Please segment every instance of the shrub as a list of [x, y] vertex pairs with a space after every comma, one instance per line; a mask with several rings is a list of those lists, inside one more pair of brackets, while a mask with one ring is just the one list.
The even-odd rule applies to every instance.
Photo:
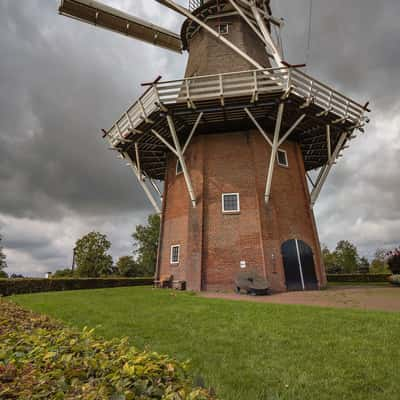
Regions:
[[69, 278], [64, 279], [12, 279], [4, 280], [0, 279], [0, 295], [7, 296], [15, 294], [35, 293], [40, 292], [58, 291], [71, 290], [88, 289], [105, 288], [131, 286], [138, 286], [151, 285], [154, 278]]
[[24, 310], [10, 302], [2, 301], [0, 305], [0, 399], [48, 399], [85, 400], [126, 399], [145, 400], [152, 399], [175, 400], [206, 400], [214, 398], [205, 388], [195, 388], [189, 379], [187, 363], [179, 363], [169, 357], [148, 351], [140, 351], [129, 345], [127, 339], [101, 340], [94, 338], [92, 330], [85, 329], [79, 332], [66, 328], [50, 319]]
[[356, 283], [365, 282], [386, 282], [391, 274], [328, 274], [327, 276], [328, 282], [352, 282]]
[[393, 275], [389, 277], [389, 280], [391, 284], [398, 286], [400, 286], [400, 275]]
[[393, 274], [400, 274], [400, 248], [393, 250], [388, 253], [387, 254], [386, 260], [389, 267], [389, 268]]

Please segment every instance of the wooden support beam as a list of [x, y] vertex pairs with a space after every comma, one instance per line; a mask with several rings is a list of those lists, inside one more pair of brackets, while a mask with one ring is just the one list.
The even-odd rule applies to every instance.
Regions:
[[328, 176], [330, 171], [335, 163], [336, 159], [337, 159], [342, 148], [347, 138], [348, 134], [347, 132], [343, 132], [331, 157], [326, 165], [321, 169], [320, 173], [316, 182], [315, 188], [313, 190], [311, 194], [311, 207], [314, 206], [318, 198], [322, 188]]
[[181, 165], [185, 180], [191, 201], [193, 207], [196, 207], [196, 199], [189, 172], [188, 171], [179, 140], [177, 136], [175, 125], [173, 119], [170, 115], [167, 115], [167, 120], [172, 137], [174, 142], [175, 148], [175, 152]]
[[125, 160], [126, 158], [129, 162], [128, 164], [134, 172], [139, 182], [139, 183], [144, 191], [150, 202], [154, 208], [157, 214], [161, 214], [161, 210], [158, 204], [154, 198], [153, 195], [145, 183], [136, 163], [134, 162], [128, 153], [123, 153]]
[[184, 146], [182, 150], [183, 155], [185, 153], [187, 148], [190, 143], [192, 138], [195, 133], [200, 122], [204, 114], [202, 111], [198, 116], [192, 129]]
[[272, 148], [273, 146], [273, 144], [271, 140], [268, 136], [267, 134], [258, 122], [250, 111], [246, 106], [244, 109], [247, 114], [253, 123], [265, 139]]
[[274, 169], [276, 163], [276, 159], [277, 153], [279, 146], [279, 139], [282, 120], [284, 109], [285, 104], [281, 103], [279, 106], [278, 111], [275, 128], [272, 148], [269, 165], [268, 171], [267, 180], [265, 191], [265, 203], [268, 204], [271, 194], [272, 181]]

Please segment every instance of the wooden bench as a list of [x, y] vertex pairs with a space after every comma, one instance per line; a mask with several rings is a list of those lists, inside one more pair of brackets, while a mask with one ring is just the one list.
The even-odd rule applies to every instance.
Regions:
[[161, 276], [159, 280], [155, 280], [154, 283], [154, 287], [159, 288], [167, 288], [171, 289], [182, 290], [182, 291], [186, 290], [186, 281], [179, 280], [175, 280], [173, 279], [173, 275], [164, 275], [166, 276]]
[[165, 276], [161, 276], [159, 280], [155, 280], [154, 283], [154, 287], [161, 288], [172, 288], [173, 279], [173, 275], [163, 275]]

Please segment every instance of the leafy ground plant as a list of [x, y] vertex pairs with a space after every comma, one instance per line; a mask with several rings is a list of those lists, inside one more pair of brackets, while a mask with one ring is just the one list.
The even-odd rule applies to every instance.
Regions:
[[[400, 313], [273, 304], [205, 298], [185, 292], [180, 292], [142, 287], [123, 288], [56, 292], [14, 296], [9, 299], [37, 312], [44, 313], [75, 327], [96, 327], [96, 333], [108, 339], [128, 336], [138, 349], [150, 348], [162, 354], [169, 354], [175, 359], [183, 361], [190, 359], [191, 375], [201, 376], [208, 387], [213, 387], [222, 400], [400, 400], [400, 348], [399, 344]], [[391, 289], [388, 284], [387, 302], [400, 302], [400, 290]], [[365, 286], [364, 291], [372, 296], [375, 289]], [[333, 291], [329, 296], [342, 296]]]
[[130, 346], [127, 339], [100, 340], [93, 336], [93, 330], [84, 329], [80, 331], [67, 328], [49, 318], [25, 310], [10, 302], [0, 300], [0, 399], [71, 399], [100, 400], [104, 399], [121, 400], [143, 400], [152, 399], [175, 400], [209, 400], [214, 398], [210, 392], [202, 388], [194, 388], [188, 375], [187, 364], [177, 362], [171, 358], [147, 351], [140, 351]]

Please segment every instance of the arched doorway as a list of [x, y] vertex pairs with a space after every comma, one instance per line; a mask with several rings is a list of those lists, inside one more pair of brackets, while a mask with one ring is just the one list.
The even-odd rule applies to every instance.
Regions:
[[318, 283], [315, 271], [315, 267], [312, 249], [303, 241], [295, 239], [296, 240], [290, 240], [283, 243], [281, 248], [287, 288], [289, 291], [304, 290], [314, 290], [318, 289]]

